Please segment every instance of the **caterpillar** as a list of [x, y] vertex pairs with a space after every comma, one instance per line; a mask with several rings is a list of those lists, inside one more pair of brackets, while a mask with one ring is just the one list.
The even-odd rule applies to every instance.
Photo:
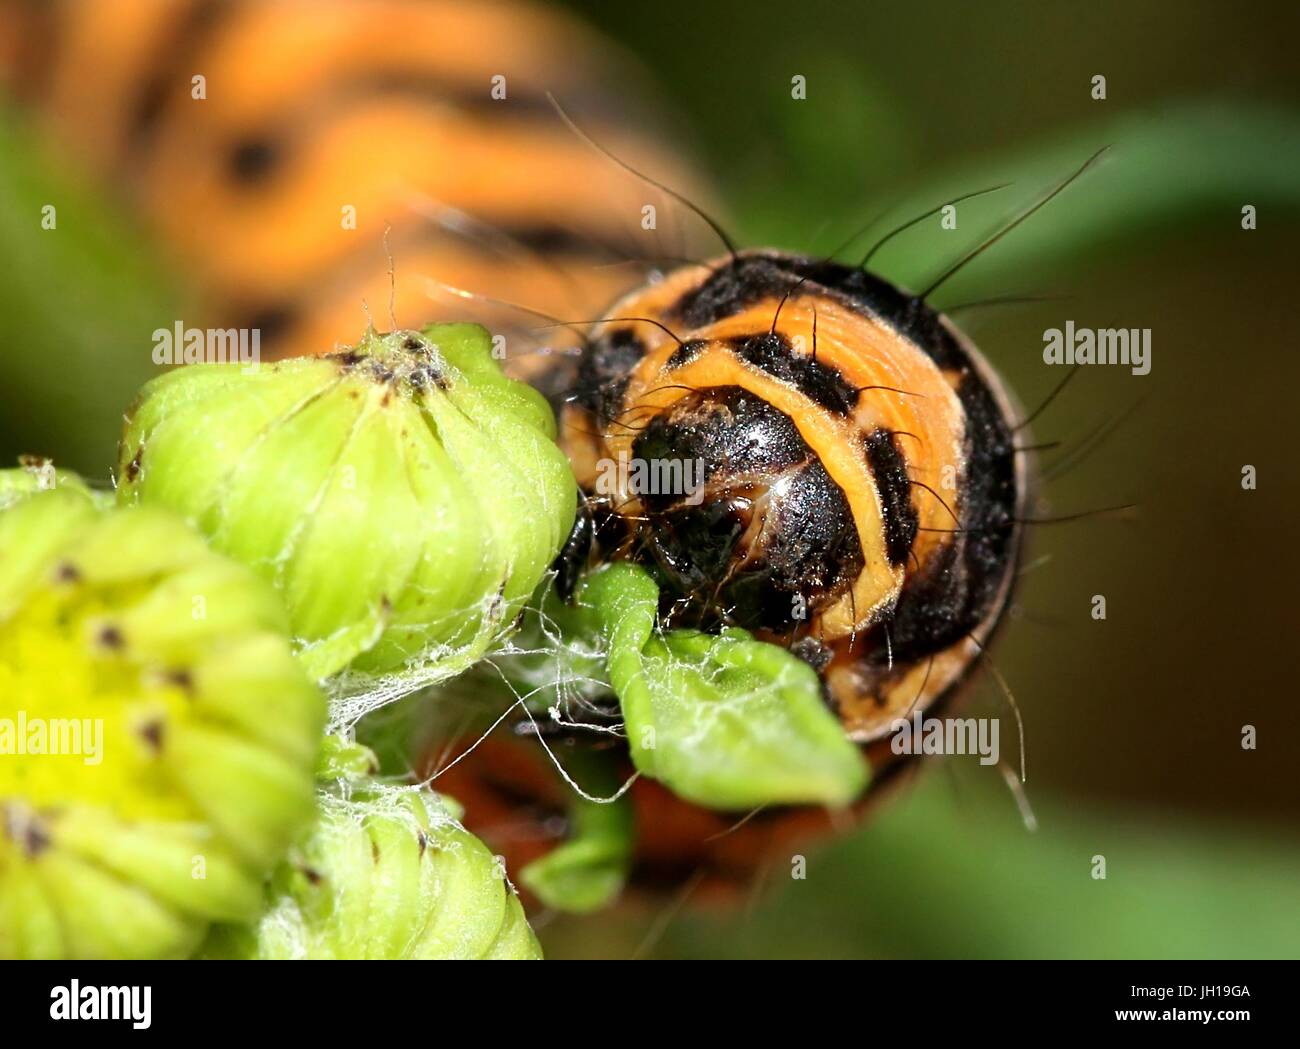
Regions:
[[615, 319], [600, 325], [581, 361], [577, 389], [566, 410], [562, 434], [581, 485], [592, 492], [599, 460], [700, 461], [702, 492], [637, 493], [626, 484], [589, 502], [611, 556], [641, 556], [663, 580], [665, 617], [740, 626], [797, 651], [823, 675], [829, 700], [851, 738], [867, 743], [884, 737], [895, 719], [926, 708], [963, 676], [979, 654], [977, 640], [995, 625], [1008, 594], [1027, 482], [1012, 439], [1015, 412], [1000, 380], [972, 343], [936, 311], [865, 271], [835, 262], [768, 251], [752, 251], [672, 273], [665, 281], [621, 299], [610, 311]]
[[[68, 165], [116, 185], [156, 234], [165, 250], [200, 293], [207, 323], [260, 331], [262, 353], [269, 357], [318, 354], [353, 340], [364, 323], [363, 302], [398, 327], [418, 327], [430, 318], [430, 278], [512, 302], [545, 303], [549, 311], [591, 316], [640, 277], [635, 264], [663, 248], [664, 239], [642, 230], [643, 207], [662, 198], [619, 170], [593, 163], [590, 151], [558, 122], [546, 98], [553, 91], [579, 119], [617, 142], [619, 151], [691, 185], [698, 182], [657, 135], [633, 129], [654, 126], [660, 108], [633, 60], [562, 12], [519, 0], [378, 0], [321, 4], [294, 0], [105, 0], [96, 4], [8, 0], [0, 5], [0, 85], [35, 116]], [[475, 299], [456, 301], [458, 319], [481, 319], [496, 331], [519, 331], [522, 317]], [[531, 341], [505, 350], [514, 377], [557, 372]]]

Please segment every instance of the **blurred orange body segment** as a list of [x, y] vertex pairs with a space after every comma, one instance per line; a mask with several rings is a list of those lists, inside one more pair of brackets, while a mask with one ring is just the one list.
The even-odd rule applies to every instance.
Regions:
[[697, 181], [648, 128], [654, 112], [641, 72], [632, 59], [557, 9], [518, 0], [375, 0], [323, 3], [300, 0], [224, 3], [214, 0], [66, 0], [45, 4], [8, 2], [0, 10], [10, 49], [0, 53], [5, 83], [37, 112], [70, 165], [106, 176], [126, 191], [204, 299], [208, 325], [259, 328], [267, 356], [323, 353], [353, 341], [365, 325], [415, 327], [437, 319], [478, 319], [506, 338], [504, 350], [514, 374], [532, 379], [554, 369], [547, 349], [575, 341], [563, 327], [538, 330], [548, 319], [593, 319], [659, 257], [686, 252], [677, 224], [665, 233], [641, 228], [647, 204], [667, 215], [671, 201], [596, 152], [564, 126], [546, 98], [552, 92], [585, 129], [629, 164], [690, 193]]

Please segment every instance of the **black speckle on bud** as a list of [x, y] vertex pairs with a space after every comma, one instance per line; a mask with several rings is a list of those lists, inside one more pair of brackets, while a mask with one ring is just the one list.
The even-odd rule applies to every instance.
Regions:
[[451, 384], [447, 377], [439, 370], [431, 365], [425, 365], [412, 370], [410, 377], [410, 384], [417, 389], [423, 389], [432, 384], [445, 391], [449, 389]]
[[29, 812], [14, 806], [5, 806], [0, 824], [6, 837], [17, 844], [29, 859], [35, 858], [48, 849], [52, 843], [51, 837], [41, 822]]
[[80, 571], [74, 563], [70, 562], [62, 562], [57, 567], [55, 573], [55, 578], [57, 582], [62, 583], [74, 584], [80, 581], [81, 577]]
[[489, 618], [494, 620], [498, 618], [504, 605], [504, 596], [506, 584], [504, 580], [499, 586], [496, 592], [491, 599], [488, 610]]
[[165, 727], [163, 722], [159, 717], [143, 723], [139, 731], [139, 735], [149, 748], [156, 753], [162, 751], [165, 735]]
[[166, 673], [166, 683], [176, 686], [188, 695], [193, 693], [194, 683], [192, 675], [187, 668], [173, 668]]
[[47, 849], [51, 845], [51, 840], [41, 824], [35, 820], [31, 820], [27, 824], [22, 840], [23, 849], [29, 858], [35, 858]]
[[103, 648], [114, 651], [123, 649], [126, 643], [123, 635], [118, 627], [110, 624], [100, 628], [96, 637], [97, 644]]

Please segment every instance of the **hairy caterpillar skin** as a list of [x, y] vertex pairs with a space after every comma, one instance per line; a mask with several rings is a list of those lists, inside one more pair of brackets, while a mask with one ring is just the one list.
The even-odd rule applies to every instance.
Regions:
[[[829, 261], [756, 250], [676, 273], [619, 301], [596, 331], [580, 365], [578, 385], [565, 412], [562, 437], [595, 514], [603, 556], [633, 557], [654, 568], [665, 589], [664, 617], [696, 625], [735, 624], [795, 650], [822, 674], [827, 696], [851, 738], [865, 743], [886, 737], [894, 720], [932, 705], [963, 679], [1005, 606], [1016, 561], [1025, 479], [1012, 439], [1012, 408], [1000, 381], [973, 345], [936, 311], [864, 271]], [[594, 495], [600, 464], [621, 459], [646, 462], [699, 461], [703, 468], [703, 492], [642, 493], [626, 482], [612, 493]]]
[[[204, 297], [210, 324], [260, 329], [262, 351], [269, 357], [323, 353], [354, 340], [366, 321], [363, 304], [386, 322], [391, 293], [395, 327], [419, 327], [449, 306], [431, 298], [429, 278], [566, 316], [590, 316], [640, 278], [638, 270], [616, 265], [663, 249], [641, 229], [642, 207], [660, 197], [595, 155], [555, 117], [545, 94], [552, 91], [575, 117], [633, 161], [653, 166], [681, 186], [694, 183], [668, 151], [630, 128], [654, 123], [636, 63], [563, 13], [519, 0], [374, 0], [318, 4], [301, 0], [99, 0], [95, 3], [0, 0], [0, 82], [35, 112], [70, 166], [98, 174], [124, 189]], [[461, 299], [454, 318], [482, 320], [498, 332], [513, 332], [537, 319]], [[519, 356], [514, 344], [505, 347], [516, 377], [551, 368], [543, 355]]]

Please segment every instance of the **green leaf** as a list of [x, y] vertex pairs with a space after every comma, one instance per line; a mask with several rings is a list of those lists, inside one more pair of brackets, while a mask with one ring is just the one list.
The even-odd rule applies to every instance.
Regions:
[[[1004, 190], [958, 204], [958, 230], [943, 230], [937, 215], [891, 241], [871, 262], [871, 269], [902, 286], [919, 290], [1008, 221], [1044, 196], [1102, 146], [1110, 147], [1099, 162], [1061, 195], [979, 257], [944, 286], [941, 302], [958, 302], [981, 294], [1015, 292], [1014, 280], [1033, 280], [1036, 288], [1063, 270], [1148, 244], [1157, 236], [1186, 232], [1194, 225], [1240, 231], [1241, 206], [1253, 203], [1262, 213], [1300, 213], [1300, 121], [1295, 112], [1251, 103], [1181, 103], [1073, 129], [1013, 152], [1003, 151], [945, 171], [933, 180], [912, 186], [874, 229], [876, 235], [959, 195], [1011, 181]], [[843, 255], [860, 258], [870, 237]], [[863, 213], [874, 214], [879, 201]]]
[[609, 680], [621, 703], [633, 763], [643, 774], [660, 781], [686, 800], [717, 809], [744, 809], [770, 804], [848, 805], [864, 788], [868, 779], [868, 765], [822, 700], [819, 681], [813, 669], [781, 648], [756, 640], [742, 629], [725, 629], [718, 637], [684, 629], [661, 634], [655, 631], [658, 588], [643, 570], [623, 562], [591, 575], [578, 595], [606, 641]]

